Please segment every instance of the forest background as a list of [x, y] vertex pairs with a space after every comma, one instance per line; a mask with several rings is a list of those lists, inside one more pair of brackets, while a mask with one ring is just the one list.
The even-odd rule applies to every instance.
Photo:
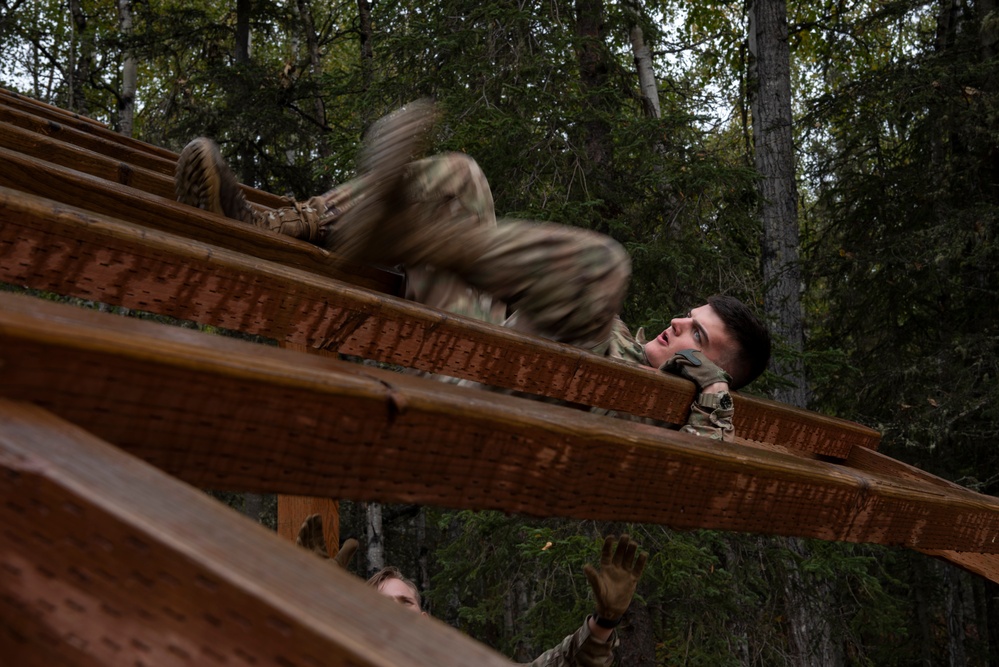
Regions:
[[[243, 182], [301, 199], [350, 178], [362, 133], [377, 117], [416, 97], [432, 96], [442, 111], [433, 149], [466, 151], [490, 178], [499, 214], [581, 225], [611, 234], [627, 246], [635, 263], [625, 321], [655, 331], [711, 293], [729, 293], [757, 305], [779, 333], [775, 364], [751, 391], [866, 424], [884, 433], [883, 452], [986, 494], [999, 494], [997, 207], [999, 203], [999, 17], [993, 0], [830, 0], [468, 1], [354, 0], [0, 0], [0, 82], [4, 87], [96, 118], [127, 134], [177, 151], [194, 136], [213, 136]], [[627, 526], [343, 502], [343, 534], [363, 543], [353, 567], [362, 577], [388, 561], [421, 584], [429, 612], [516, 659], [529, 660], [576, 628], [592, 605], [581, 567], [596, 558], [600, 534], [629, 530], [653, 555], [623, 632], [622, 665], [999, 665], [999, 586], [907, 550], [712, 532], [682, 533], [651, 525]], [[217, 496], [273, 526], [273, 498]]]

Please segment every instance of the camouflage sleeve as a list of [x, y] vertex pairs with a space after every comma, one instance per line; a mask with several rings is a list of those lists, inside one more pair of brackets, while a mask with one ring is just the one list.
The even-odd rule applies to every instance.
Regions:
[[613, 652], [620, 642], [615, 631], [607, 642], [602, 642], [591, 635], [587, 620], [574, 633], [568, 636], [557, 646], [547, 651], [530, 663], [528, 667], [610, 667], [614, 660]]
[[703, 394], [692, 404], [687, 423], [680, 430], [684, 432], [717, 440], [732, 441], [734, 434], [734, 428], [733, 424], [734, 408], [729, 393], [725, 392], [720, 394]]

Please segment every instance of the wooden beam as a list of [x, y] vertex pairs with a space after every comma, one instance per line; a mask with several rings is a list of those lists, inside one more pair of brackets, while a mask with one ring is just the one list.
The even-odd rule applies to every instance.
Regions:
[[46, 135], [27, 130], [5, 122], [0, 122], [0, 147], [37, 159], [94, 176], [105, 180], [134, 188], [171, 200], [176, 199], [173, 174], [166, 174], [109, 157], [99, 152], [64, 142]]
[[[168, 152], [164, 154], [148, 144], [145, 151], [136, 147], [134, 140], [124, 144], [122, 135], [110, 131], [98, 133], [82, 131], [53, 120], [45, 120], [31, 114], [2, 104], [4, 96], [0, 95], [0, 120], [3, 124], [0, 137], [9, 142], [14, 140], [3, 136], [14, 131], [35, 135], [35, 139], [19, 139], [20, 144], [6, 146], [14, 150], [47, 161], [113, 181], [140, 187], [137, 183], [127, 181], [133, 170], [145, 170], [165, 178], [168, 186], [157, 185], [158, 190], [146, 190], [151, 193], [174, 198], [173, 182], [178, 155]], [[266, 207], [274, 208], [286, 205], [287, 201], [282, 197], [240, 184], [245, 196], [251, 201]], [[101, 156], [106, 160], [102, 163], [96, 156]]]
[[[9, 190], [7, 200], [16, 199], [19, 192], [49, 199], [48, 208], [55, 202], [99, 214], [126, 219], [139, 230], [154, 229], [170, 232], [241, 252], [253, 257], [274, 261], [333, 278], [349, 278], [354, 284], [378, 291], [393, 292], [400, 289], [400, 274], [359, 264], [340, 261], [325, 250], [308, 243], [241, 223], [126, 186], [52, 164], [12, 151], [0, 148], [0, 186]], [[9, 209], [4, 213], [6, 222], [14, 222]]]
[[681, 529], [708, 528], [935, 549], [999, 553], [999, 500], [981, 494], [850, 469], [845, 466], [705, 439], [518, 398], [459, 388], [428, 380], [183, 329], [11, 295], [0, 295], [0, 361], [3, 365], [2, 395], [34, 402], [197, 487], [239, 491], [272, 492], [507, 511], [529, 515], [658, 523]]
[[[492, 385], [677, 423], [684, 422], [694, 393], [693, 385], [682, 379], [586, 353], [578, 349], [430, 309], [399, 299], [389, 298], [235, 252], [146, 229], [0, 187], [0, 214], [6, 222], [0, 232], [0, 280], [246, 332], [309, 348], [327, 350], [478, 381]], [[770, 401], [736, 395], [737, 431], [743, 436], [830, 456], [846, 457], [854, 446], [875, 447], [878, 433], [844, 420], [833, 419]], [[208, 221], [229, 225], [219, 217], [197, 212]]]
[[463, 667], [470, 665], [499, 666], [512, 664], [495, 652], [435, 620], [418, 616], [366, 586], [362, 581], [286, 541], [203, 494], [33, 405], [0, 400], [0, 629], [0, 654], [9, 665], [269, 665], [397, 667], [424, 665]]
[[19, 110], [59, 123], [88, 134], [109, 139], [124, 146], [176, 161], [177, 154], [171, 150], [132, 138], [110, 130], [106, 125], [94, 119], [47, 104], [26, 96], [0, 88], [0, 105]]
[[[48, 118], [63, 121], [70, 121], [86, 125], [99, 130], [110, 132], [106, 125], [94, 119], [40, 101], [36, 99], [4, 88], [0, 88], [0, 104], [6, 105], [21, 109], [44, 118]], [[156, 149], [163, 151], [167, 149]]]
[[0, 121], [39, 134], [61, 140], [66, 143], [97, 152], [111, 158], [125, 162], [133, 166], [145, 168], [166, 175], [173, 175], [176, 165], [177, 155], [168, 156], [138, 149], [132, 146], [127, 146], [111, 138], [81, 131], [52, 119], [46, 119], [34, 114], [8, 106], [2, 103], [4, 97], [0, 96]]

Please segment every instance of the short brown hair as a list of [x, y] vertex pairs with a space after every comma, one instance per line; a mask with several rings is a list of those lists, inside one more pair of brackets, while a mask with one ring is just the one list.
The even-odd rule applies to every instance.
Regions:
[[369, 578], [366, 583], [377, 590], [383, 582], [393, 579], [399, 580], [414, 592], [416, 601], [418, 606], [422, 607], [421, 595], [417, 586], [413, 581], [404, 576], [398, 568], [393, 566], [384, 567]]
[[738, 389], [750, 383], [762, 374], [768, 365], [771, 354], [771, 338], [767, 329], [748, 306], [734, 297], [722, 295], [716, 295], [708, 298], [708, 303], [717, 314], [733, 337], [738, 348], [736, 355], [726, 365], [732, 367], [727, 369], [732, 377], [731, 388]]

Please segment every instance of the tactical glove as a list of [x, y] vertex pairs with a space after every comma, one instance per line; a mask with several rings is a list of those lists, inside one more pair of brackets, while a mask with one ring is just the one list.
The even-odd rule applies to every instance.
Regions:
[[322, 558], [330, 560], [336, 565], [346, 570], [352, 558], [358, 547], [358, 541], [352, 537], [346, 540], [334, 558], [330, 559], [326, 546], [321, 515], [313, 514], [306, 518], [299, 530], [296, 540], [296, 544], [311, 551]]
[[296, 540], [297, 545], [309, 550], [324, 559], [329, 559], [329, 557], [324, 536], [322, 517], [320, 514], [312, 514], [305, 519], [299, 530]]
[[596, 622], [599, 626], [607, 628], [615, 627], [629, 607], [648, 558], [648, 552], [642, 552], [636, 556], [638, 545], [630, 541], [629, 535], [622, 535], [615, 551], [614, 546], [615, 536], [608, 536], [603, 545], [599, 571], [587, 563], [584, 567], [584, 572], [594, 593], [596, 604]]
[[679, 375], [693, 381], [697, 386], [699, 390], [718, 382], [731, 383], [731, 376], [708, 359], [700, 350], [688, 349], [676, 353], [671, 359], [661, 366], [660, 370]]
[[337, 565], [346, 571], [353, 556], [357, 549], [359, 544], [357, 540], [353, 538], [349, 538], [342, 545], [333, 561]]

